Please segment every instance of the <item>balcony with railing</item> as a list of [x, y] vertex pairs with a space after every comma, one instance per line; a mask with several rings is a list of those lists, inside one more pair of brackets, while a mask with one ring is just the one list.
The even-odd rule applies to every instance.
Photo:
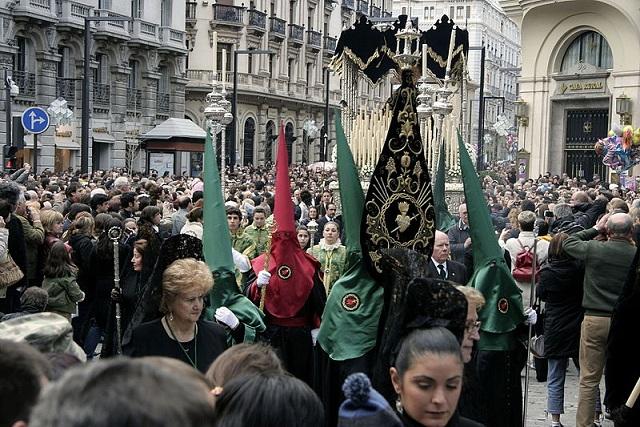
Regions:
[[328, 36], [324, 36], [324, 50], [326, 55], [331, 56], [334, 54], [336, 47], [337, 43], [337, 39], [333, 37]]
[[19, 89], [19, 93], [18, 98], [30, 100], [34, 100], [36, 93], [36, 74], [24, 71], [15, 70], [11, 72], [12, 78]]
[[142, 90], [135, 88], [127, 88], [127, 112], [133, 112], [139, 114], [141, 113], [142, 99]]
[[381, 8], [372, 4], [370, 7], [370, 11], [369, 16], [374, 18], [377, 17], [381, 17]]
[[307, 45], [312, 51], [319, 52], [322, 47], [322, 35], [319, 31], [308, 30], [307, 33]]
[[368, 15], [369, 11], [369, 2], [365, 0], [357, 0], [357, 11], [359, 14]]
[[342, 0], [342, 4], [341, 5], [343, 10], [347, 11], [351, 11], [355, 10], [355, 0]]
[[187, 1], [186, 3], [185, 16], [185, 21], [187, 25], [194, 25], [196, 21], [197, 2], [195, 1]]
[[166, 49], [183, 52], [186, 50], [186, 32], [182, 31], [176, 30], [170, 27], [162, 26], [159, 33], [160, 37], [159, 36], [161, 47], [161, 49]]
[[[96, 21], [95, 24], [96, 32], [93, 37], [96, 39], [111, 37], [127, 40], [130, 38], [128, 21]], [[95, 10], [95, 16], [106, 17], [130, 18], [129, 17], [103, 9], [99, 9]]]
[[298, 47], [302, 46], [304, 42], [304, 27], [296, 24], [289, 24], [289, 41], [293, 46]]
[[56, 78], [56, 98], [63, 98], [67, 101], [69, 105], [75, 105], [76, 83], [76, 79], [70, 78]]
[[387, 18], [388, 18], [392, 17], [392, 13], [389, 11], [383, 11], [382, 13], [382, 17]]
[[57, 17], [58, 15], [58, 26], [66, 27], [70, 27], [78, 29], [84, 29], [84, 18], [91, 15], [93, 8], [79, 2], [70, 0], [58, 0]]
[[97, 83], [94, 82], [92, 86], [93, 86], [93, 102], [94, 108], [110, 108], [110, 88], [109, 84]]
[[222, 25], [226, 25], [234, 27], [242, 27], [244, 24], [243, 15], [245, 7], [234, 6], [221, 4], [213, 4], [213, 20], [215, 24]]
[[282, 19], [273, 16], [269, 18], [269, 39], [275, 41], [281, 41], [285, 39], [286, 35], [286, 21]]
[[263, 35], [266, 31], [266, 26], [267, 16], [265, 12], [262, 12], [256, 9], [250, 9], [249, 11], [247, 31], [259, 36]]
[[56, 4], [54, 0], [22, 0], [18, 2], [13, 2], [14, 4], [11, 14], [15, 17], [29, 18], [51, 22], [57, 22]]
[[138, 18], [134, 18], [132, 22], [129, 23], [131, 39], [129, 41], [130, 43], [147, 44], [157, 45], [159, 42], [159, 36], [158, 25], [153, 23], [144, 21]]
[[158, 91], [156, 95], [156, 115], [168, 116], [170, 112], [170, 94], [165, 92]]

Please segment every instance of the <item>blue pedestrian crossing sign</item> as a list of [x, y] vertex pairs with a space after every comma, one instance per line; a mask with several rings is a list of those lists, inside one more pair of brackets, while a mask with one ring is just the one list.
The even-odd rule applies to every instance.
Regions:
[[40, 134], [44, 132], [48, 129], [50, 122], [50, 118], [47, 112], [43, 109], [39, 107], [30, 107], [24, 111], [22, 115], [21, 120], [23, 126], [26, 131], [32, 134]]

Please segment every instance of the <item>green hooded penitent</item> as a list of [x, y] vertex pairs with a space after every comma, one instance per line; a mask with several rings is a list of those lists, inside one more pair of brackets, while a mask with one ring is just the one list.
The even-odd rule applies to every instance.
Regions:
[[458, 145], [465, 196], [469, 219], [469, 231], [472, 242], [472, 247], [474, 263], [474, 274], [468, 284], [481, 292], [486, 300], [486, 304], [479, 314], [479, 319], [482, 323], [481, 330], [481, 337], [478, 349], [483, 350], [505, 351], [513, 349], [517, 343], [514, 331], [525, 319], [522, 302], [522, 295], [513, 278], [504, 258], [504, 251], [499, 246], [491, 220], [480, 182], [461, 136], [458, 132]]
[[212, 139], [208, 130], [205, 142], [204, 163], [204, 210], [203, 251], [206, 263], [214, 274], [214, 285], [209, 294], [210, 306], [206, 311], [205, 316], [208, 320], [213, 320], [216, 309], [224, 306], [231, 310], [245, 326], [244, 342], [254, 342], [257, 332], [262, 332], [266, 329], [262, 314], [256, 306], [240, 292], [236, 279], [231, 246], [217, 162], [213, 148]]
[[446, 172], [445, 167], [445, 156], [444, 141], [440, 145], [438, 159], [437, 168], [433, 190], [434, 204], [436, 215], [436, 229], [445, 233], [452, 227], [455, 225], [455, 220], [449, 211], [445, 198], [445, 176]]
[[364, 196], [352, 154], [348, 146], [340, 120], [339, 115], [336, 115], [337, 155], [337, 165], [342, 205], [342, 215], [346, 239], [347, 261], [344, 273], [333, 286], [324, 311], [318, 337], [318, 342], [332, 360], [340, 361], [357, 358], [365, 354], [375, 346], [378, 329], [378, 324], [383, 304], [383, 290], [370, 276], [362, 260], [362, 252], [360, 240], [361, 221], [364, 203]]

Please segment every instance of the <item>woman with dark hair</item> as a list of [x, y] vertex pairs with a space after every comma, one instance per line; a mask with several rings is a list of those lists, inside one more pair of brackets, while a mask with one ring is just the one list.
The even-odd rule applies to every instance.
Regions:
[[313, 221], [317, 222], [319, 218], [318, 211], [317, 207], [313, 206], [308, 207], [308, 218], [302, 219], [300, 222], [301, 225], [308, 226], [309, 222]]
[[458, 415], [456, 410], [462, 387], [464, 365], [459, 342], [450, 331], [441, 326], [429, 329], [421, 329], [413, 331], [403, 340], [398, 354], [390, 370], [391, 381], [397, 394], [396, 407], [405, 427], [472, 427], [481, 425]]
[[162, 242], [160, 235], [159, 225], [162, 218], [162, 214], [160, 208], [153, 206], [148, 206], [142, 209], [138, 223], [138, 238], [146, 240], [148, 245], [148, 251], [151, 258], [154, 259], [157, 255]]
[[322, 404], [317, 396], [310, 387], [300, 380], [287, 374], [270, 372], [237, 377], [227, 383], [216, 401], [215, 411], [216, 427], [324, 427], [325, 423]]
[[301, 248], [305, 251], [309, 249], [310, 245], [310, 239], [311, 235], [309, 231], [306, 226], [302, 225], [301, 225], [297, 227], [297, 238]]
[[[549, 246], [548, 263], [541, 269], [539, 282], [536, 291], [541, 300], [545, 302], [544, 331], [544, 350], [548, 365], [547, 388], [547, 411], [552, 417], [552, 427], [561, 427], [560, 415], [564, 413], [564, 385], [568, 359], [572, 358], [577, 366], [579, 352], [580, 330], [584, 312], [582, 305], [584, 267], [581, 262], [567, 255], [562, 249], [563, 243], [569, 235], [565, 233], [557, 233], [552, 239]], [[600, 410], [599, 399], [595, 409]]]
[[329, 221], [324, 226], [323, 233], [323, 237], [318, 245], [315, 245], [306, 251], [320, 262], [323, 273], [323, 281], [327, 295], [329, 294], [333, 285], [343, 273], [346, 263], [346, 247], [340, 243], [340, 228], [337, 222]]
[[86, 297], [78, 306], [78, 316], [72, 319], [72, 324], [74, 328], [74, 338], [78, 343], [82, 343], [83, 339], [81, 332], [82, 326], [86, 324], [88, 317], [89, 309], [95, 297], [90, 263], [91, 254], [95, 244], [95, 240], [93, 236], [95, 223], [93, 217], [89, 214], [81, 214], [72, 222], [68, 230], [67, 234], [69, 238], [68, 242], [72, 249], [72, 260], [78, 269], [77, 278], [77, 282], [81, 290], [85, 293]]
[[187, 234], [196, 237], [201, 240], [203, 235], [203, 209], [200, 207], [196, 207], [191, 209], [186, 216], [187, 221], [180, 231], [180, 234]]

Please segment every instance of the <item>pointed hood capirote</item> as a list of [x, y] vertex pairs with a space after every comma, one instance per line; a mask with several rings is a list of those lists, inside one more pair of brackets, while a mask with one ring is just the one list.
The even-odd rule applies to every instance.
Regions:
[[[264, 304], [265, 312], [275, 317], [284, 319], [293, 317], [303, 308], [314, 285], [314, 275], [319, 268], [319, 263], [310, 255], [304, 252], [297, 241], [294, 217], [294, 208], [290, 193], [289, 183], [288, 156], [283, 123], [280, 127], [276, 163], [276, 182], [274, 208], [275, 231], [272, 233], [272, 237], [267, 269], [272, 276], [266, 289]], [[252, 260], [252, 266], [256, 274], [265, 268], [265, 253]]]
[[346, 237], [347, 261], [344, 272], [334, 284], [328, 297], [318, 337], [318, 341], [331, 359], [340, 361], [357, 358], [365, 354], [375, 347], [379, 320], [383, 305], [383, 289], [371, 277], [362, 261], [362, 250], [360, 240], [360, 224], [364, 203], [364, 196], [353, 157], [346, 140], [339, 116], [336, 114], [337, 160], [337, 165], [342, 205], [342, 218]]
[[262, 314], [256, 306], [247, 298], [241, 294], [235, 276], [235, 266], [233, 260], [231, 243], [226, 216], [219, 172], [210, 132], [208, 130], [205, 142], [204, 165], [204, 210], [203, 251], [205, 260], [214, 276], [214, 285], [209, 294], [210, 306], [205, 313], [205, 317], [209, 320], [213, 320], [216, 309], [223, 306], [229, 308], [245, 326], [245, 333], [244, 342], [254, 342], [257, 332], [263, 332], [266, 328]]
[[486, 350], [506, 351], [511, 349], [515, 341], [512, 333], [525, 319], [522, 302], [522, 295], [513, 278], [504, 258], [504, 251], [500, 248], [492, 224], [489, 211], [479, 179], [467, 150], [459, 132], [458, 135], [458, 145], [464, 190], [469, 219], [469, 231], [472, 243], [474, 263], [474, 273], [468, 285], [480, 290], [486, 300], [486, 304], [479, 314], [479, 319], [482, 323], [479, 349]]

